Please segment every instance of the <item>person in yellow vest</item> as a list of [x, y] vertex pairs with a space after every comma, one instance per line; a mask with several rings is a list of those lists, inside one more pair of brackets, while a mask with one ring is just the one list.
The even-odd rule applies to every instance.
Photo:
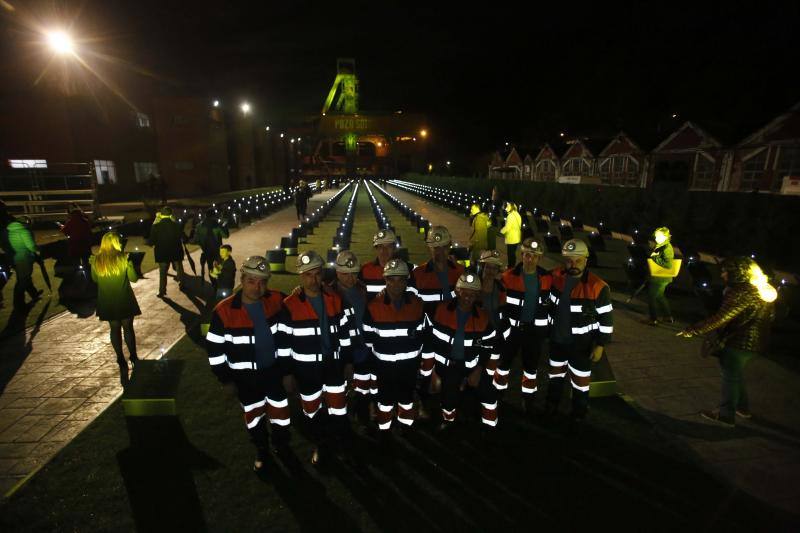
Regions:
[[[668, 323], [674, 323], [669, 304], [665, 295], [665, 289], [675, 279], [671, 277], [651, 276], [648, 282], [648, 304], [649, 318], [644, 321], [649, 325], [656, 326], [660, 319]], [[653, 234], [655, 245], [650, 257], [658, 266], [668, 270], [673, 268], [674, 252], [671, 242], [670, 230], [666, 227], [658, 227]]]
[[470, 246], [470, 264], [477, 265], [480, 259], [482, 250], [494, 250], [494, 244], [490, 247], [489, 243], [491, 228], [491, 222], [487, 213], [483, 212], [478, 204], [473, 204], [470, 209], [470, 221], [472, 229], [469, 242]]
[[499, 232], [504, 236], [507, 249], [507, 266], [512, 269], [516, 264], [516, 250], [522, 239], [522, 220], [516, 205], [512, 202], [507, 202], [505, 207], [507, 215], [505, 224]]

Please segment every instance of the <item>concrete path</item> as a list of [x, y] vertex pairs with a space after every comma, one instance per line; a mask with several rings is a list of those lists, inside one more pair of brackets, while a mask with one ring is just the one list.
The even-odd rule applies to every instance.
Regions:
[[[44, 322], [39, 329], [30, 329], [0, 343], [0, 356], [5, 366], [12, 359], [18, 367], [0, 395], [0, 495], [6, 493], [41, 467], [104, 410], [119, 397], [122, 392], [116, 358], [110, 343], [108, 324], [92, 316], [84, 319], [68, 313], [62, 313]], [[144, 359], [157, 359], [183, 336], [205, 306], [204, 300], [187, 293], [180, 292], [171, 277], [168, 281], [167, 299], [157, 298], [158, 272], [153, 270], [133, 285], [142, 314], [135, 319], [138, 355]], [[288, 235], [297, 222], [294, 205], [232, 233], [226, 242], [232, 245], [238, 264], [249, 255], [260, 255], [279, 244], [281, 236]], [[309, 206], [309, 213], [337, 191], [329, 190], [312, 197]], [[192, 254], [199, 268], [199, 250]], [[185, 259], [184, 270], [192, 274]]]
[[[641, 413], [651, 420], [659, 430], [675, 437], [711, 471], [721, 475], [738, 488], [770, 504], [795, 513], [800, 509], [800, 491], [796, 480], [800, 478], [800, 376], [766, 358], [757, 358], [747, 367], [746, 380], [754, 417], [750, 420], [737, 420], [736, 430], [720, 427], [699, 417], [698, 411], [718, 406], [720, 393], [720, 374], [716, 358], [704, 359], [699, 356], [700, 340], [687, 340], [674, 337], [684, 324], [654, 328], [640, 323], [646, 312], [644, 306], [634, 310], [622, 305], [628, 295], [613, 292], [615, 324], [614, 341], [606, 351], [622, 393], [635, 401]], [[436, 224], [446, 225], [457, 242], [467, 242], [470, 228], [466, 218], [390, 185], [386, 190]], [[557, 264], [557, 258], [545, 257], [542, 264], [548, 269]], [[504, 252], [502, 240], [498, 239], [498, 249]]]

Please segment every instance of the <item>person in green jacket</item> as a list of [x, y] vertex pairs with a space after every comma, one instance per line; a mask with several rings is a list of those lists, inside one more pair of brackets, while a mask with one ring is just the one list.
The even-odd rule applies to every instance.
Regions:
[[183, 245], [185, 238], [182, 227], [176, 220], [170, 207], [164, 206], [157, 215], [150, 231], [149, 242], [154, 248], [155, 261], [159, 266], [159, 285], [158, 296], [163, 298], [166, 294], [167, 274], [171, 263], [176, 272], [179, 289], [183, 289], [184, 276], [183, 263], [184, 256]]
[[[668, 323], [674, 323], [669, 304], [665, 295], [665, 291], [668, 285], [673, 281], [673, 277], [650, 276], [648, 283], [648, 305], [649, 317], [646, 321], [647, 324], [655, 326], [659, 323], [659, 318]], [[650, 257], [656, 264], [665, 269], [672, 269], [674, 260], [674, 252], [671, 242], [670, 230], [666, 227], [658, 227], [653, 234], [655, 245]]]
[[43, 290], [35, 288], [32, 279], [33, 267], [36, 262], [39, 250], [35, 243], [31, 232], [27, 225], [15, 218], [11, 217], [5, 229], [6, 233], [6, 241], [9, 249], [7, 251], [13, 261], [17, 279], [13, 295], [14, 309], [21, 309], [25, 308], [25, 293], [30, 294], [33, 303], [41, 297]]
[[110, 325], [110, 340], [117, 357], [117, 362], [120, 368], [120, 379], [123, 387], [129, 383], [128, 366], [123, 353], [122, 344], [123, 331], [125, 343], [128, 349], [131, 364], [135, 366], [138, 360], [133, 322], [134, 316], [142, 314], [130, 283], [138, 280], [135, 268], [127, 253], [123, 253], [119, 235], [114, 232], [108, 232], [102, 237], [99, 252], [90, 258], [92, 279], [98, 284], [98, 291], [96, 312], [100, 321], [108, 321]]
[[470, 237], [470, 265], [477, 265], [482, 251], [487, 250], [494, 249], [494, 245], [490, 247], [489, 242], [491, 227], [491, 222], [487, 213], [483, 212], [478, 204], [473, 204], [470, 209], [470, 219], [472, 230]]
[[507, 266], [512, 269], [516, 264], [516, 250], [522, 239], [522, 220], [516, 205], [512, 202], [507, 202], [505, 207], [507, 215], [505, 224], [499, 232], [504, 236], [507, 249]]

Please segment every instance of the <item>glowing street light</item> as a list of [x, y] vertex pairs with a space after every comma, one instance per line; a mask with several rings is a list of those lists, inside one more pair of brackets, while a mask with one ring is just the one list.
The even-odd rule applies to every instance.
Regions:
[[426, 129], [422, 129], [420, 132], [420, 137], [425, 138], [426, 138], [428, 133]]
[[214, 100], [213, 103], [213, 107], [219, 107], [220, 102], [218, 101], [220, 100]]
[[62, 55], [73, 54], [75, 53], [73, 40], [66, 32], [58, 30], [49, 32], [46, 35], [48, 44], [57, 54]]
[[270, 131], [270, 126], [265, 126], [265, 131]]
[[241, 110], [245, 115], [249, 113], [251, 109], [251, 107], [249, 103], [247, 102], [243, 102], [240, 107]]

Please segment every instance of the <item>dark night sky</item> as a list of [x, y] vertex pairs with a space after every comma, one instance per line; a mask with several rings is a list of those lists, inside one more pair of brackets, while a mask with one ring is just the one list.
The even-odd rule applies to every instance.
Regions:
[[204, 2], [95, 0], [78, 3], [43, 3], [51, 12], [54, 5], [68, 16], [80, 11], [75, 28], [98, 38], [95, 45], [150, 70], [160, 78], [182, 80], [203, 94], [220, 95], [227, 100], [250, 98], [268, 123], [289, 124], [293, 118], [318, 112], [335, 76], [335, 59], [340, 56], [356, 58], [362, 109], [419, 111], [428, 114], [436, 137], [461, 151], [489, 151], [506, 140], [530, 147], [562, 130], [575, 134], [608, 135], [623, 127], [646, 144], [657, 139], [659, 121], [663, 132], [677, 125], [669, 118], [674, 111], [683, 119], [695, 120], [726, 142], [736, 141], [800, 99], [798, 83], [800, 52], [796, 37], [800, 13], [797, 3], [704, 3], [701, 7], [662, 2], [657, 7], [636, 3], [525, 2], [529, 9], [507, 3], [481, 3], [479, 8], [429, 2], [411, 8], [410, 3], [376, 2]]

